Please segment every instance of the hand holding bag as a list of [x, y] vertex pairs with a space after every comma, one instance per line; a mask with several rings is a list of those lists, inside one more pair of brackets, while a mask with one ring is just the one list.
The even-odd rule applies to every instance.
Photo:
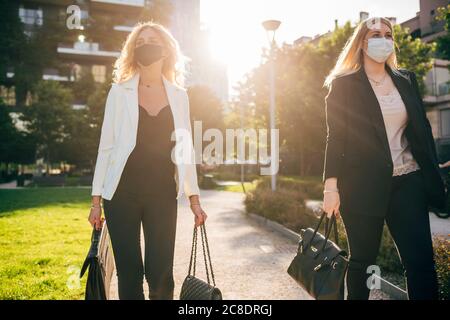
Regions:
[[[183, 283], [180, 295], [180, 300], [222, 300], [222, 295], [220, 290], [216, 287], [214, 275], [211, 260], [208, 241], [206, 233], [206, 228], [204, 224], [199, 227], [201, 232], [201, 236], [203, 253], [207, 278], [207, 282], [200, 279], [195, 276], [196, 270], [197, 242], [198, 235], [197, 232], [198, 227], [194, 227], [193, 238], [190, 261], [188, 274]], [[212, 283], [212, 286], [210, 282], [210, 276], [208, 266], [210, 270]]]
[[91, 239], [91, 245], [87, 256], [81, 269], [80, 278], [82, 278], [89, 266], [88, 278], [86, 283], [85, 300], [107, 300], [109, 297], [109, 292], [110, 284], [115, 265], [111, 250], [109, 234], [105, 223], [103, 223], [103, 227], [99, 230], [93, 229]]
[[[318, 300], [344, 300], [344, 280], [348, 265], [347, 252], [337, 247], [338, 239], [336, 219], [333, 215], [329, 226], [328, 221], [326, 217], [325, 226], [325, 236], [317, 232], [326, 215], [325, 211], [321, 217], [319, 223], [315, 229], [310, 228], [301, 230], [301, 237], [297, 254], [291, 263], [287, 271], [289, 275], [309, 293], [313, 297]], [[335, 243], [329, 240], [329, 236], [334, 226]]]

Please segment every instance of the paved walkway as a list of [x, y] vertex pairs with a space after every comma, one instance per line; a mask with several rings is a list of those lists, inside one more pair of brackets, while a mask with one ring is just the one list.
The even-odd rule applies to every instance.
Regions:
[[0, 189], [13, 189], [17, 188], [17, 183], [14, 179], [13, 181], [6, 183], [1, 183], [0, 185]]
[[[25, 187], [17, 187], [17, 182], [18, 181], [14, 180], [7, 183], [1, 183], [0, 185], [0, 189], [22, 189]], [[25, 180], [24, 184], [25, 186], [29, 184], [32, 181], [30, 180]]]
[[[307, 293], [303, 290], [289, 277], [286, 270], [297, 249], [296, 245], [279, 234], [266, 229], [247, 217], [243, 212], [243, 194], [230, 192], [216, 191], [202, 191], [201, 199], [204, 209], [208, 214], [207, 227], [208, 236], [217, 286], [221, 289], [224, 299], [278, 299], [282, 300], [293, 299], [311, 299]], [[178, 299], [182, 283], [187, 273], [192, 239], [193, 217], [184, 199], [179, 207], [174, 269], [175, 285], [175, 299]], [[118, 299], [116, 277], [114, 277], [111, 289], [111, 299]], [[203, 264], [200, 264], [199, 272], [204, 272]], [[147, 285], [143, 287], [148, 298]], [[204, 273], [199, 274], [206, 278]]]
[[430, 224], [431, 230], [433, 234], [442, 236], [446, 237], [450, 237], [450, 218], [444, 219], [437, 217], [434, 213], [430, 213]]

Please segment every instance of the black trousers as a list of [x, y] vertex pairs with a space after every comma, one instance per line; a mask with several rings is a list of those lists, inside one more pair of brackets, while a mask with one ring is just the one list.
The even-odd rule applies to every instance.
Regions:
[[369, 289], [366, 283], [368, 278], [367, 267], [371, 265], [375, 265], [380, 245], [383, 228], [385, 221], [392, 236], [403, 265], [407, 282], [408, 297], [412, 300], [421, 299], [438, 299], [438, 287], [434, 261], [432, 242], [426, 197], [422, 172], [420, 170], [404, 175], [393, 177], [389, 208], [385, 218], [341, 213], [345, 227], [349, 244], [350, 254], [350, 262], [346, 280], [348, 293], [347, 299], [351, 300], [358, 299], [369, 299]]
[[[104, 212], [110, 235], [117, 271], [119, 298], [130, 300], [144, 300], [143, 284], [144, 274], [149, 286], [149, 298], [153, 300], [172, 300], [174, 287], [173, 268], [174, 251], [176, 231], [177, 209], [176, 191], [161, 195], [137, 195], [121, 190], [116, 192], [111, 200], [104, 200]], [[145, 243], [145, 256], [143, 265], [140, 243], [142, 223]]]

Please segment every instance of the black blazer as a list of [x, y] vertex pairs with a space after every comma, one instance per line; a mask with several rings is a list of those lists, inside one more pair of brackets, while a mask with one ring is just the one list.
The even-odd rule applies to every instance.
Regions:
[[[381, 109], [363, 66], [355, 73], [334, 79], [325, 100], [326, 105], [327, 138], [323, 176], [323, 181], [330, 177], [336, 177], [341, 201], [340, 210], [342, 214], [351, 213], [375, 216], [383, 216], [387, 213], [392, 178], [393, 164]], [[401, 96], [408, 113], [408, 124], [404, 131], [411, 148], [411, 152], [421, 168], [424, 175], [428, 204], [442, 209], [445, 204], [445, 188], [439, 169], [435, 144], [414, 73], [406, 70], [399, 70], [400, 74], [395, 73], [386, 64], [386, 70], [391, 77]]]

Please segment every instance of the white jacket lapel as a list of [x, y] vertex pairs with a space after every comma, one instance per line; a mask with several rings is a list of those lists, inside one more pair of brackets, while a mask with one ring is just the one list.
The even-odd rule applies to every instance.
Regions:
[[127, 81], [123, 83], [124, 90], [127, 104], [126, 108], [128, 112], [132, 131], [132, 136], [136, 136], [137, 132], [137, 128], [139, 116], [138, 103], [138, 85], [140, 76], [137, 71], [134, 76]]
[[163, 76], [163, 80], [165, 87], [166, 93], [168, 98], [174, 121], [174, 126], [176, 131], [178, 131], [177, 129], [183, 128], [183, 102], [181, 94], [180, 94], [182, 89], [180, 89], [164, 77]]

